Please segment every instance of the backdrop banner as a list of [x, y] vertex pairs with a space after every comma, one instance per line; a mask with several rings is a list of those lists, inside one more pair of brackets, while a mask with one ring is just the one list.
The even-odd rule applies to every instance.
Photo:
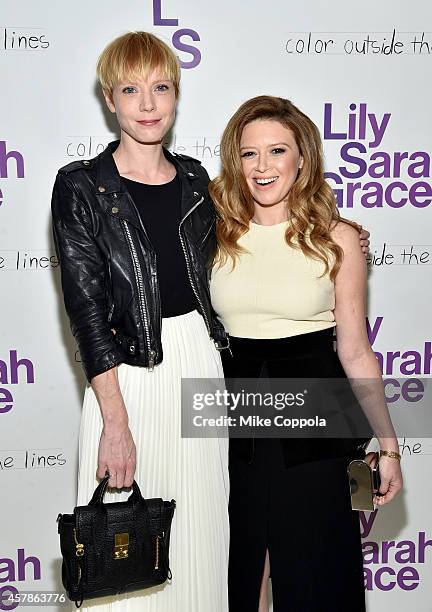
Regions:
[[[182, 64], [181, 97], [176, 121], [166, 145], [172, 150], [199, 158], [213, 178], [220, 170], [220, 137], [227, 120], [242, 102], [261, 93], [289, 98], [315, 121], [323, 137], [327, 178], [336, 195], [341, 214], [357, 221], [370, 231], [368, 326], [370, 341], [381, 366], [390, 408], [402, 400], [406, 412], [424, 398], [431, 383], [432, 333], [430, 322], [432, 245], [431, 120], [432, 4], [426, 0], [341, 1], [300, 3], [289, 0], [260, 1], [154, 0], [53, 2], [49, 0], [2, 0], [0, 11], [0, 57], [2, 92], [0, 99], [0, 211], [0, 610], [15, 610], [19, 604], [8, 596], [21, 593], [63, 592], [56, 514], [71, 511], [76, 501], [78, 431], [85, 380], [62, 303], [59, 268], [51, 237], [50, 198], [57, 169], [70, 161], [90, 159], [118, 136], [114, 118], [104, 105], [95, 76], [96, 57], [111, 39], [129, 30], [150, 30], [173, 47]], [[425, 484], [432, 469], [432, 440], [420, 428], [416, 437], [399, 437], [405, 488], [393, 503], [371, 513], [360, 512], [368, 611], [431, 612], [432, 560], [431, 488]], [[45, 602], [48, 610], [61, 610], [61, 602]]]

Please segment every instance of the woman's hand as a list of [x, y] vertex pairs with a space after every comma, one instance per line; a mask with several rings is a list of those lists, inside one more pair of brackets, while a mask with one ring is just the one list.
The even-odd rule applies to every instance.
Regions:
[[397, 459], [391, 457], [383, 456], [379, 458], [379, 468], [381, 483], [379, 490], [380, 493], [385, 494], [381, 496], [374, 495], [374, 503], [379, 506], [383, 506], [392, 500], [401, 489], [403, 485], [403, 481], [400, 463]]
[[361, 249], [364, 255], [367, 256], [369, 252], [369, 248], [370, 240], [369, 242], [370, 233], [366, 230], [360, 225], [359, 227], [360, 229], [360, 234], [359, 236]]
[[136, 465], [136, 447], [130, 430], [127, 421], [123, 419], [117, 422], [104, 425], [101, 435], [99, 445], [97, 477], [102, 479], [108, 471], [110, 476], [108, 486], [120, 489], [124, 487], [130, 487], [133, 482]]
[[118, 377], [118, 368], [114, 367], [94, 377], [91, 382], [94, 391], [102, 414], [103, 424], [99, 445], [97, 477], [103, 479], [108, 471], [110, 476], [108, 486], [115, 488], [129, 487], [132, 485], [136, 466], [136, 447], [129, 426], [128, 414], [120, 388]]

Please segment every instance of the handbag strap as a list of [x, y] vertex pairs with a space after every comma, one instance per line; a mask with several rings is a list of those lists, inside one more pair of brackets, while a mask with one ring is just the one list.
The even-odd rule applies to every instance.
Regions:
[[[105, 476], [95, 490], [91, 499], [89, 503], [90, 506], [94, 505], [103, 504], [103, 500], [108, 484], [109, 480], [109, 476]], [[144, 498], [143, 498], [139, 487], [136, 481], [134, 479], [132, 486], [133, 490], [127, 502], [132, 504], [142, 500], [145, 502]]]
[[[87, 508], [94, 508], [97, 513], [91, 512], [88, 515], [90, 523], [85, 519], [85, 508], [81, 508], [76, 517], [78, 532], [85, 538], [92, 537], [96, 550], [102, 550], [102, 546], [107, 530], [107, 519], [106, 504], [104, 504], [103, 499], [108, 486], [109, 476], [105, 476], [95, 490]], [[139, 487], [135, 479], [132, 486], [133, 490], [127, 501], [123, 502], [130, 510], [132, 517], [137, 539], [140, 540], [145, 540], [145, 534], [148, 530], [152, 535], [157, 535], [160, 530], [155, 528], [150, 518], [147, 502], [142, 495]]]
[[[132, 485], [133, 491], [125, 503], [131, 510], [136, 526], [141, 521], [140, 532], [146, 525], [150, 531], [152, 528], [151, 522], [147, 504], [145, 499], [142, 495], [136, 480], [134, 480]], [[109, 476], [105, 476], [94, 492], [93, 496], [89, 503], [89, 506], [95, 506], [100, 513], [99, 526], [106, 522], [106, 512], [104, 512], [104, 506], [103, 499], [108, 486]]]

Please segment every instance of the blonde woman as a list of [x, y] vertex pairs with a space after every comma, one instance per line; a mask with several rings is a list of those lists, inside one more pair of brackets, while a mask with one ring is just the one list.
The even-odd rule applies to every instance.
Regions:
[[[198, 162], [184, 155], [174, 156], [161, 145], [175, 118], [179, 92], [180, 70], [176, 56], [161, 40], [146, 32], [131, 32], [112, 41], [104, 50], [98, 62], [98, 75], [108, 109], [116, 115], [121, 138], [92, 160], [73, 162], [59, 171], [53, 191], [52, 210], [55, 243], [60, 262], [64, 302], [79, 349], [88, 383], [85, 391], [79, 439], [79, 463], [78, 504], [88, 504], [99, 479], [109, 472], [109, 485], [115, 489], [130, 487], [135, 477], [145, 497], [175, 498], [177, 505], [171, 532], [170, 563], [173, 579], [161, 587], [85, 602], [82, 609], [152, 612], [227, 612], [228, 514], [228, 474], [227, 439], [182, 439], [180, 433], [181, 377], [221, 377], [223, 373], [218, 350], [226, 345], [226, 334], [211, 309], [206, 270], [213, 254], [215, 213], [207, 192], [208, 175]], [[131, 492], [111, 490], [104, 501], [125, 501]]]
[[[380, 466], [382, 480], [380, 504], [388, 503], [402, 486], [397, 439], [387, 411], [379, 367], [368, 341], [365, 322], [366, 267], [355, 224], [340, 220], [333, 192], [324, 179], [321, 140], [314, 123], [288, 100], [264, 95], [245, 102], [228, 122], [221, 144], [222, 174], [211, 183], [210, 193], [219, 215], [217, 234], [219, 249], [210, 284], [212, 303], [230, 337], [231, 351], [221, 355], [226, 378], [259, 378], [263, 372], [269, 377], [371, 379], [374, 391], [361, 407], [382, 435], [378, 436], [382, 454]], [[346, 466], [351, 457], [358, 455], [359, 439], [258, 439], [230, 439], [230, 530], [229, 596], [230, 612], [254, 612], [267, 610], [266, 596], [267, 580], [271, 572], [274, 612], [322, 612], [361, 612], [365, 611], [362, 558], [358, 513], [351, 508]], [[333, 331], [336, 326], [337, 352], [333, 350]]]

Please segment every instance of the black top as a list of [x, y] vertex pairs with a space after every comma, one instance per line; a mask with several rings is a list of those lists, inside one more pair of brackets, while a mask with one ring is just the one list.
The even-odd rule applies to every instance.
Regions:
[[160, 185], [151, 185], [138, 182], [122, 177], [125, 184], [136, 206], [149, 239], [156, 254], [157, 274], [160, 292], [162, 316], [164, 318], [181, 315], [196, 309], [196, 300], [190, 284], [187, 272], [185, 256], [180, 242], [179, 233], [181, 194], [181, 188], [179, 179], [177, 174], [173, 180], [168, 183]]

